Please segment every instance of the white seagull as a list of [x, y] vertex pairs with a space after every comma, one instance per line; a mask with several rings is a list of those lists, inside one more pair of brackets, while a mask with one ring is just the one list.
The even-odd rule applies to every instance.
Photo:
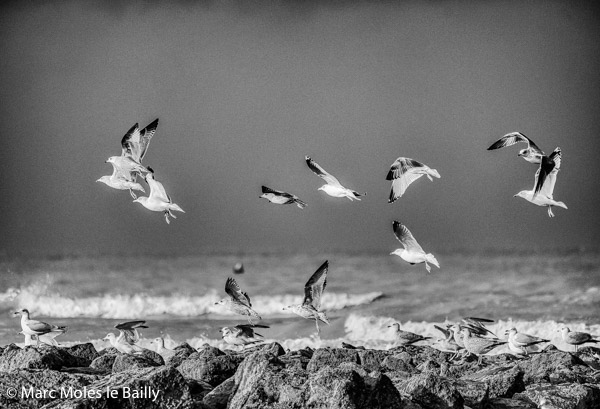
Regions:
[[306, 283], [304, 287], [305, 295], [302, 304], [284, 307], [284, 310], [289, 310], [298, 315], [306, 319], [314, 319], [316, 326], [318, 335], [320, 334], [320, 330], [318, 322], [321, 321], [329, 325], [329, 321], [324, 311], [321, 311], [321, 298], [326, 286], [328, 267], [328, 261], [326, 260], [313, 274]]
[[360, 196], [365, 196], [366, 192], [362, 194], [341, 185], [337, 178], [327, 172], [319, 165], [308, 156], [304, 156], [309, 168], [318, 176], [322, 178], [327, 183], [319, 188], [318, 189], [333, 197], [346, 197], [351, 201], [355, 199], [360, 201]]
[[22, 333], [26, 336], [36, 336], [37, 341], [36, 345], [39, 345], [39, 336], [42, 335], [53, 333], [52, 338], [67, 331], [68, 327], [64, 326], [59, 326], [48, 324], [47, 323], [31, 319], [28, 309], [20, 309], [22, 310], [15, 311], [13, 315], [21, 315], [21, 323]]
[[440, 268], [439, 264], [433, 254], [425, 252], [407, 228], [398, 221], [393, 221], [393, 230], [397, 238], [403, 246], [403, 249], [397, 249], [390, 253], [392, 255], [397, 255], [412, 265], [420, 263], [425, 263], [426, 270], [430, 273], [431, 269], [428, 263], [434, 264], [437, 268]]
[[132, 201], [142, 204], [146, 208], [152, 211], [160, 211], [164, 212], [165, 219], [168, 225], [170, 223], [169, 216], [176, 218], [176, 216], [170, 211], [179, 211], [185, 213], [183, 209], [173, 202], [169, 195], [168, 196], [162, 184], [154, 179], [154, 173], [151, 167], [145, 177], [146, 181], [150, 187], [150, 193], [148, 197], [142, 196]]
[[295, 204], [301, 209], [306, 208], [307, 204], [294, 195], [286, 192], [277, 190], [264, 186], [262, 186], [262, 195], [258, 198], [263, 198], [274, 204]]
[[246, 324], [240, 324], [233, 327], [225, 327], [221, 328], [222, 337], [225, 342], [232, 345], [239, 345], [243, 346], [255, 343], [262, 342], [264, 338], [262, 335], [255, 332], [253, 328], [269, 328], [269, 326], [256, 324], [252, 325]]
[[440, 175], [436, 169], [432, 169], [420, 162], [410, 158], [400, 157], [392, 164], [385, 180], [391, 180], [392, 182], [388, 203], [392, 203], [403, 195], [409, 185], [422, 176], [426, 175], [430, 181], [433, 181], [432, 176], [440, 179]]
[[553, 200], [553, 192], [556, 181], [557, 174], [560, 169], [561, 157], [559, 154], [553, 158], [555, 165], [552, 170], [547, 176], [538, 193], [536, 195], [535, 190], [539, 183], [539, 179], [543, 172], [541, 166], [536, 172], [534, 180], [534, 190], [522, 190], [513, 197], [521, 197], [530, 202], [539, 206], [544, 206], [548, 207], [548, 213], [549, 217], [554, 217], [552, 210], [552, 206], [557, 206], [566, 209], [568, 209], [565, 203]]
[[104, 183], [110, 187], [115, 189], [122, 190], [129, 190], [132, 198], [136, 199], [137, 197], [133, 190], [137, 190], [142, 192], [146, 192], [140, 184], [136, 182], [137, 174], [127, 171], [121, 170], [114, 162], [110, 162], [113, 167], [113, 171], [112, 175], [103, 176], [95, 182]]
[[108, 333], [104, 340], [110, 341], [111, 345], [116, 348], [120, 352], [130, 354], [143, 352], [145, 348], [143, 348], [135, 344], [140, 340], [140, 336], [137, 330], [139, 328], [149, 328], [145, 325], [145, 321], [130, 321], [116, 324], [115, 328], [119, 330], [119, 336], [117, 337], [112, 333]]
[[506, 147], [511, 146], [519, 142], [523, 142], [528, 144], [528, 147], [519, 151], [518, 155], [527, 161], [534, 164], [540, 164], [544, 152], [529, 138], [520, 132], [512, 132], [505, 135], [490, 146], [487, 150], [493, 150]]
[[579, 351], [578, 350], [578, 346], [584, 343], [600, 343], [600, 340], [594, 339], [597, 337], [588, 333], [571, 331], [568, 327], [564, 326], [557, 330], [561, 332], [562, 339], [567, 343], [575, 346], [575, 352]]
[[156, 337], [153, 341], [150, 342], [157, 345], [156, 350], [157, 353], [162, 356], [165, 361], [165, 362], [169, 359], [176, 355], [176, 351], [173, 350], [165, 347], [165, 343], [164, 338], [160, 337]]

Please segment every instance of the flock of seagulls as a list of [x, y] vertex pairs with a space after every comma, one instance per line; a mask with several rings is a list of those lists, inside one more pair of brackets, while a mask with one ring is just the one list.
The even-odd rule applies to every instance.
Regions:
[[[172, 211], [184, 212], [167, 194], [163, 185], [155, 179], [154, 170], [142, 164], [150, 142], [156, 132], [158, 124], [157, 119], [142, 129], [136, 124], [128, 130], [121, 140], [121, 155], [109, 157], [106, 162], [113, 166], [113, 173], [96, 180], [114, 189], [128, 190], [133, 200], [151, 211], [163, 212], [166, 222], [170, 223], [169, 217], [176, 218]], [[509, 350], [519, 357], [528, 355], [528, 348], [534, 345], [551, 341], [518, 332], [516, 328], [505, 331], [506, 339], [500, 339], [485, 327], [493, 320], [470, 317], [444, 328], [435, 326], [443, 335], [437, 342], [442, 350], [481, 356], [501, 345], [508, 344]], [[528, 147], [519, 151], [518, 156], [533, 164], [539, 165], [534, 178], [534, 186], [515, 195], [539, 206], [548, 207], [548, 215], [553, 218], [552, 206], [567, 208], [566, 204], [553, 200], [553, 192], [557, 174], [561, 166], [562, 153], [559, 146], [548, 156], [530, 139], [518, 131], [504, 135], [487, 149], [493, 150], [511, 146], [518, 143], [526, 143]], [[229, 344], [243, 346], [263, 341], [264, 337], [256, 332], [255, 328], [270, 328], [257, 322], [262, 318], [253, 308], [248, 294], [242, 290], [234, 278], [229, 277], [225, 284], [225, 292], [229, 297], [215, 303], [237, 314], [247, 317], [248, 323], [221, 328], [222, 339]], [[320, 333], [319, 322], [330, 324], [322, 305], [321, 300], [326, 287], [329, 262], [325, 261], [311, 276], [304, 286], [304, 297], [301, 304], [283, 308], [305, 319], [314, 320], [318, 337]], [[441, 177], [438, 171], [414, 159], [399, 156], [391, 166], [385, 179], [392, 182], [388, 202], [393, 203], [404, 195], [411, 184], [424, 175], [431, 181]], [[427, 271], [431, 271], [430, 263], [440, 269], [440, 265], [433, 254], [425, 252], [407, 227], [398, 221], [393, 221], [392, 227], [394, 234], [403, 247], [391, 252], [412, 265], [424, 263]], [[27, 309], [20, 309], [13, 314], [21, 316], [21, 328], [27, 344], [35, 338], [38, 345], [40, 341], [56, 346], [55, 337], [67, 331], [67, 327], [52, 325], [31, 319]], [[138, 329], [147, 327], [144, 321], [129, 321], [115, 325], [120, 334], [108, 333], [104, 339], [122, 353], [140, 353], [145, 349], [137, 345], [140, 338]], [[343, 186], [337, 178], [308, 156], [304, 157], [310, 170], [327, 183], [317, 189], [333, 197], [360, 201], [366, 194]], [[262, 197], [272, 203], [281, 205], [294, 204], [303, 209], [308, 205], [294, 194], [262, 186]], [[600, 342], [588, 333], [571, 331], [566, 326], [560, 329], [563, 341], [576, 347], [587, 342]], [[396, 339], [399, 345], [409, 345], [430, 338], [400, 329], [399, 322], [389, 326], [395, 328]], [[162, 338], [156, 338], [157, 351], [164, 356], [171, 356], [174, 352], [166, 348]], [[134, 191], [146, 193], [144, 188], [137, 180], [142, 177], [150, 189], [149, 195], [138, 197]], [[234, 272], [243, 272], [243, 265], [234, 267]]]
[[[142, 165], [142, 161], [148, 148], [150, 141], [156, 132], [158, 122], [158, 118], [141, 130], [137, 123], [128, 130], [121, 140], [122, 151], [120, 156], [109, 157], [106, 162], [113, 165], [113, 175], [100, 177], [97, 181], [115, 189], [124, 190], [129, 190], [134, 202], [139, 203], [150, 211], [163, 212], [166, 223], [170, 223], [169, 217], [176, 218], [172, 211], [184, 212], [182, 208], [172, 201], [171, 197], [167, 194], [163, 185], [155, 179], [153, 169]], [[150, 189], [149, 196], [137, 197], [133, 190], [145, 192], [144, 188], [137, 181], [138, 176], [144, 179]]]

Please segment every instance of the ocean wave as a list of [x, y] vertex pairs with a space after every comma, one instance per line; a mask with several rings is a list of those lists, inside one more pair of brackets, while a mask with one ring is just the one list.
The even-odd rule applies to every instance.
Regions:
[[[104, 294], [99, 296], [78, 298], [71, 298], [54, 294], [47, 294], [37, 286], [30, 286], [20, 290], [10, 289], [0, 295], [0, 300], [10, 304], [15, 307], [26, 308], [36, 315], [65, 318], [80, 317], [89, 317], [123, 319], [133, 319], [166, 314], [173, 316], [187, 317], [205, 315], [227, 316], [236, 315], [223, 307], [214, 304], [222, 298], [222, 294], [214, 289], [201, 296], [195, 296], [176, 294], [165, 296], [160, 296], [145, 294]], [[286, 315], [283, 310], [285, 306], [302, 303], [302, 296], [286, 294], [280, 295], [257, 295], [252, 297], [253, 307], [262, 317]], [[325, 311], [333, 311], [360, 305], [369, 304], [383, 295], [380, 291], [362, 294], [330, 293], [323, 294], [322, 307]]]

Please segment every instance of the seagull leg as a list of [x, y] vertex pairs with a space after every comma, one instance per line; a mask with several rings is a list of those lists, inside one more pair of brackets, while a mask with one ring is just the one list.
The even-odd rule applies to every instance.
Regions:
[[431, 272], [431, 268], [428, 264], [426, 260], [425, 263], [426, 270], [428, 271], [429, 274]]
[[169, 215], [168, 211], [165, 211], [164, 213], [165, 219], [167, 224], [170, 224]]
[[133, 199], [137, 199], [137, 197], [135, 193], [134, 193], [132, 189], [129, 189], [130, 195], [131, 195]]
[[317, 334], [319, 337], [320, 339], [320, 330], [318, 322], [318, 317], [319, 316], [315, 317], [316, 328], [317, 330]]
[[552, 206], [548, 206], [548, 213], [549, 217], [552, 217], [550, 218], [554, 217], [554, 215], [551, 209]]
[[170, 211], [172, 210], [168, 209], [168, 214], [175, 219], [178, 218]]

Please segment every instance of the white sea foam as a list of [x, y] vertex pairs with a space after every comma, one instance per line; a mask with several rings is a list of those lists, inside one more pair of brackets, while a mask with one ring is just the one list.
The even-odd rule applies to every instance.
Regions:
[[[72, 298], [54, 294], [47, 294], [42, 287], [35, 285], [20, 290], [10, 289], [0, 296], [0, 300], [9, 298], [15, 307], [27, 308], [36, 315], [65, 318], [74, 317], [92, 317], [121, 319], [125, 318], [134, 319], [165, 314], [184, 317], [205, 315], [230, 316], [235, 314], [215, 303], [222, 298], [222, 294], [216, 290], [212, 290], [201, 296], [195, 296], [176, 294], [165, 296], [142, 294], [127, 295], [119, 294], [105, 294], [93, 297], [77, 298]], [[302, 302], [302, 296], [286, 294], [280, 295], [257, 295], [252, 297], [253, 308], [264, 317], [276, 315], [284, 315], [283, 308], [293, 304], [298, 304]], [[348, 307], [367, 304], [382, 296], [381, 291], [363, 294], [327, 293], [322, 298], [322, 308], [327, 311], [339, 310]]]

